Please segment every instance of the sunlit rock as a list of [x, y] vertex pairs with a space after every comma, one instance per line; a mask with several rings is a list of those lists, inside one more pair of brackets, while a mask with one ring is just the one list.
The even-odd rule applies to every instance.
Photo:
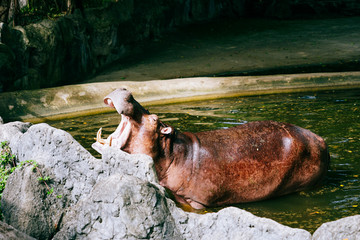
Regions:
[[313, 235], [313, 240], [318, 240], [341, 239], [360, 239], [360, 215], [356, 215], [354, 216], [346, 217], [335, 221], [329, 222], [323, 224], [317, 229]]

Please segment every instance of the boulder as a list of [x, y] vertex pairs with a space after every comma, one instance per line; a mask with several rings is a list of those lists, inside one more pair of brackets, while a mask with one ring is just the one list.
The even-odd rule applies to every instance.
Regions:
[[89, 197], [80, 202], [73, 208], [71, 213], [67, 214], [64, 219], [64, 225], [59, 232], [55, 235], [53, 239], [154, 239], [182, 239], [169, 210], [163, 191], [156, 186], [148, 182], [132, 176], [114, 174], [109, 177], [97, 183]]
[[[26, 164], [14, 172], [9, 178], [3, 195], [1, 204], [5, 221], [20, 230], [38, 239], [46, 239], [54, 235], [58, 230], [65, 212], [90, 193], [95, 183], [114, 174], [120, 173], [125, 174], [133, 174], [137, 179], [141, 178], [148, 183], [152, 181], [154, 185], [158, 185], [153, 167], [153, 163], [150, 157], [146, 156], [129, 155], [121, 151], [115, 156], [110, 150], [103, 160], [96, 159], [67, 133], [44, 124], [31, 125], [19, 122], [14, 122], [0, 125], [0, 141], [9, 141], [12, 151], [17, 157], [18, 162], [34, 160], [38, 166], [35, 170], [33, 164]], [[48, 186], [53, 189], [53, 194], [47, 194], [49, 190], [44, 183], [37, 181], [41, 173], [41, 177], [50, 176]], [[119, 157], [127, 160], [118, 161]]]
[[270, 219], [258, 217], [250, 213], [235, 207], [228, 207], [223, 209], [216, 213], [197, 214], [195, 213], [187, 213], [178, 208], [173, 205], [170, 205], [172, 215], [176, 222], [182, 237], [186, 239], [212, 239], [216, 240], [229, 239], [243, 239], [256, 240], [260, 239], [269, 240], [286, 239], [311, 240], [311, 234], [305, 230], [291, 228], [280, 224]]
[[[35, 238], [40, 239], [47, 239], [51, 237], [57, 229], [63, 215], [67, 208], [77, 203], [79, 199], [89, 193], [96, 181], [99, 174], [99, 170], [95, 165], [101, 161], [91, 156], [87, 151], [66, 132], [51, 127], [46, 124], [39, 124], [31, 126], [24, 132], [29, 125], [8, 123], [0, 126], [0, 141], [8, 140], [13, 153], [17, 156], [17, 160], [20, 162], [31, 160], [35, 161], [38, 166], [35, 170], [33, 164], [26, 164], [22, 167], [17, 169], [8, 179], [1, 201], [1, 205], [5, 222]], [[48, 183], [48, 187], [37, 179], [41, 177], [50, 177]], [[47, 193], [51, 188], [54, 190], [52, 194]]]
[[350, 240], [355, 239], [360, 239], [360, 215], [356, 215], [354, 216], [346, 217], [335, 221], [329, 222], [323, 224], [314, 232], [313, 236], [313, 240], [317, 240], [340, 239], [346, 239]]

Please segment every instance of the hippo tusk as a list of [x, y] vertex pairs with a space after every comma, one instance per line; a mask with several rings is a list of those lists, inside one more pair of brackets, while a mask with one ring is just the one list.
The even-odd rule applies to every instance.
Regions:
[[102, 128], [100, 128], [97, 133], [96, 140], [98, 142], [101, 144], [104, 144], [102, 145], [106, 144], [106, 142], [103, 138], [102, 140], [101, 134], [102, 136]]

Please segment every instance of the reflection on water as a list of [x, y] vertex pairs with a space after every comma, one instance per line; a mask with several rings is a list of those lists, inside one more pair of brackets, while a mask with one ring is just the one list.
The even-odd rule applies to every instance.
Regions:
[[[353, 90], [313, 92], [307, 93], [286, 94], [233, 98], [160, 106], [149, 107], [150, 112], [158, 115], [163, 121], [183, 131], [191, 131], [195, 132], [230, 127], [252, 121], [265, 120], [273, 120], [292, 123], [311, 130], [324, 138], [329, 146], [331, 157], [331, 166], [323, 186], [314, 190], [301, 192], [278, 198], [254, 203], [236, 205], [258, 216], [271, 218], [281, 223], [292, 227], [303, 228], [312, 232], [324, 222], [335, 220], [342, 217], [360, 214], [360, 89]], [[96, 154], [90, 147], [94, 140], [97, 130], [102, 126], [104, 137], [114, 131], [120, 121], [120, 117], [117, 113], [85, 117], [48, 123], [52, 126], [63, 129], [71, 133], [81, 144], [95, 155]], [[209, 209], [206, 211], [216, 211], [219, 209]]]

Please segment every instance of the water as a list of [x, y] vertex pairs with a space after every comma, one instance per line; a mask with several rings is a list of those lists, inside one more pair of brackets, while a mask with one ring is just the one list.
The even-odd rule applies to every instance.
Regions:
[[[260, 202], [237, 205], [238, 207], [251, 212], [258, 216], [270, 218], [291, 227], [302, 228], [312, 232], [318, 228], [322, 223], [353, 215], [360, 214], [360, 89], [328, 91], [232, 98], [161, 106], [153, 106], [149, 107], [150, 112], [156, 114], [165, 122], [183, 131], [191, 131], [195, 132], [230, 127], [252, 121], [263, 120], [273, 120], [292, 123], [311, 130], [324, 138], [329, 146], [331, 157], [331, 165], [324, 184], [319, 188]], [[84, 117], [61, 121], [49, 122], [52, 126], [63, 129], [73, 135], [81, 144], [95, 155], [99, 157], [90, 147], [99, 128], [103, 126], [103, 136], [105, 137], [115, 130], [120, 121], [120, 116], [116, 113]], [[220, 209], [207, 209], [207, 211], [216, 211]]]

